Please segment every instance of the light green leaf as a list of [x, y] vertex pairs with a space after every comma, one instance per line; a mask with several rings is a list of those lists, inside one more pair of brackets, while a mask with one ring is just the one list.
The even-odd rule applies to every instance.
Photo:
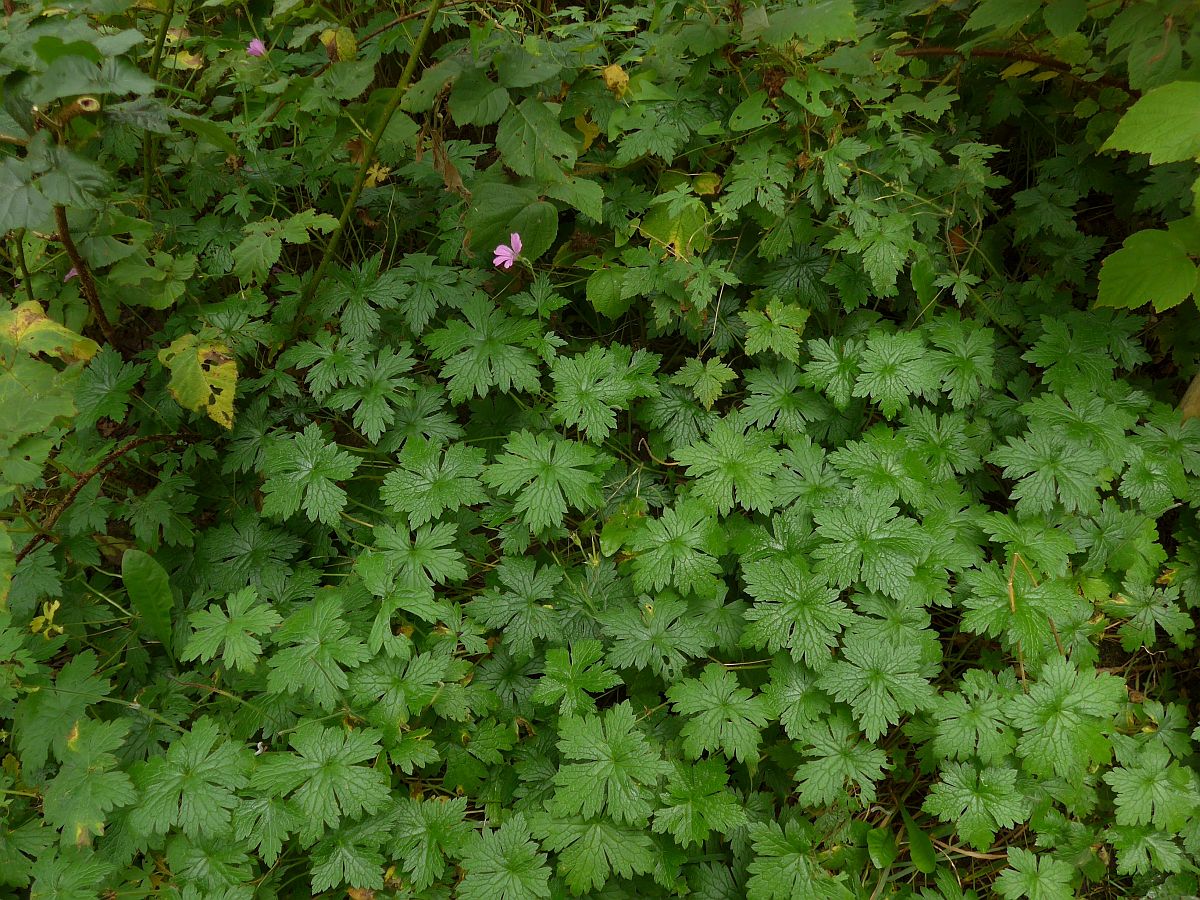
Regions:
[[1109, 255], [1103, 262], [1100, 273], [1097, 305], [1122, 308], [1136, 308], [1150, 302], [1160, 312], [1178, 305], [1196, 290], [1198, 285], [1197, 268], [1183, 243], [1168, 231], [1147, 229], [1137, 232], [1127, 238], [1121, 249]]
[[1101, 150], [1115, 149], [1150, 154], [1150, 162], [1154, 164], [1185, 161], [1200, 157], [1200, 82], [1188, 81], [1177, 81], [1147, 91], [1123, 116]]

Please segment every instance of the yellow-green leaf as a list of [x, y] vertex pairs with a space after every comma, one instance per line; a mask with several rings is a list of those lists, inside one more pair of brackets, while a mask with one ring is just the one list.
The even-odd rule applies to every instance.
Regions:
[[215, 422], [227, 429], [232, 428], [234, 399], [237, 376], [236, 362], [225, 344], [212, 341], [202, 341], [195, 335], [189, 334], [176, 339], [169, 347], [159, 352], [159, 361], [171, 371], [171, 378], [168, 387], [173, 397], [185, 408], [204, 412]]
[[100, 349], [95, 342], [78, 334], [46, 316], [45, 311], [39, 303], [31, 301], [20, 304], [16, 308], [0, 314], [0, 339], [16, 349], [29, 354], [45, 353], [70, 362], [90, 359]]

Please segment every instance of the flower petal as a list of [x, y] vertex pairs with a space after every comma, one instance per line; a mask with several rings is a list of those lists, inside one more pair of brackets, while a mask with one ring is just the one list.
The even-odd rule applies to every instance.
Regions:
[[511, 246], [514, 257], [520, 254], [522, 247], [522, 241], [519, 233], [511, 233], [510, 236]]

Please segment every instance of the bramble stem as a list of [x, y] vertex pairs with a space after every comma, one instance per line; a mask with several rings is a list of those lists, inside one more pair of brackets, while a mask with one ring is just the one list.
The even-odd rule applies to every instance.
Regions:
[[55, 205], [54, 212], [59, 238], [80, 280], [81, 289], [106, 341], [111, 345], [115, 343], [114, 331], [101, 305], [95, 281], [88, 264], [83, 258], [74, 242], [69, 229], [65, 206]]

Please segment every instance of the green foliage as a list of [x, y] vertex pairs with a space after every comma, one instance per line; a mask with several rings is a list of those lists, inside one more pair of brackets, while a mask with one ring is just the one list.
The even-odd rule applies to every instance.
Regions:
[[280, 0], [274, 4], [14, 4], [0, 29], [0, 629], [0, 892], [38, 897], [672, 898], [955, 898], [1182, 897], [1200, 895], [1200, 782], [1196, 765], [1194, 611], [1200, 604], [1200, 425], [1176, 407], [1200, 360], [1200, 333], [1188, 305], [1200, 295], [1200, 125], [1194, 3], [974, 0], [921, 6], [858, 0], [444, 4], [421, 31], [426, 7]]

